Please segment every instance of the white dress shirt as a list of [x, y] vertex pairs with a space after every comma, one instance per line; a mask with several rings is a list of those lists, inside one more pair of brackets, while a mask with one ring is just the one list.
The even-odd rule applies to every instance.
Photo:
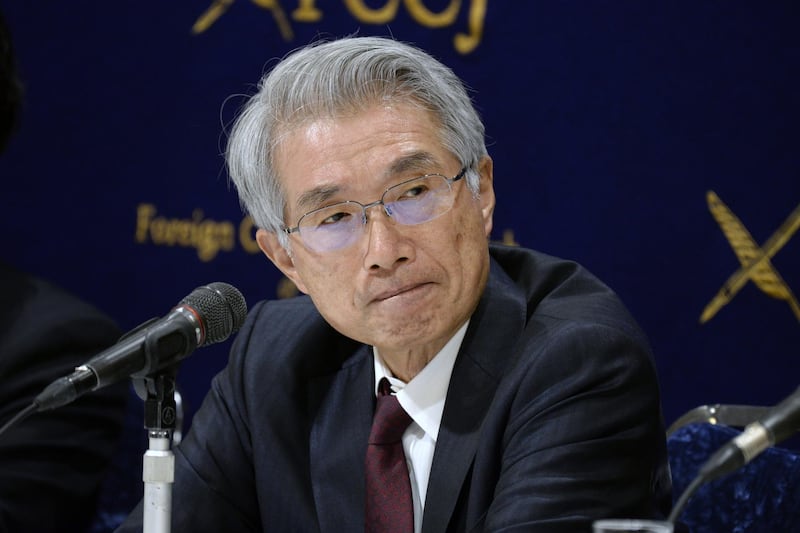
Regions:
[[387, 377], [400, 404], [413, 420], [403, 435], [402, 442], [410, 477], [414, 516], [414, 532], [420, 533], [428, 483], [434, 451], [439, 430], [447, 391], [455, 360], [466, 332], [469, 321], [467, 321], [432, 360], [407, 384], [394, 377], [383, 361], [377, 349], [373, 347], [376, 391], [382, 377]]

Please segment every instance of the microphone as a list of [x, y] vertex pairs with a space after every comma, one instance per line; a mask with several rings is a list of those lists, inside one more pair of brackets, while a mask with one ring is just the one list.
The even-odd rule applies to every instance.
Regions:
[[701, 468], [699, 474], [704, 477], [705, 481], [710, 481], [735, 470], [747, 464], [769, 447], [781, 442], [800, 430], [800, 386], [797, 390], [774, 407], [768, 410], [763, 418], [746, 426], [743, 432], [718, 450]]
[[37, 411], [50, 410], [67, 404], [86, 393], [130, 377], [143, 377], [178, 363], [197, 348], [224, 341], [241, 327], [247, 315], [247, 307], [243, 296], [234, 286], [220, 282], [215, 282], [195, 289], [175, 306], [167, 316], [150, 320], [123, 336], [117, 343], [76, 368], [72, 374], [58, 379], [45, 388], [33, 401]]
[[677, 501], [669, 517], [669, 521], [674, 523], [690, 497], [703, 484], [734, 471], [750, 462], [764, 451], [788, 438], [800, 429], [800, 386], [793, 393], [768, 411], [761, 419], [747, 425], [742, 433], [721, 447], [701, 467], [697, 475]]

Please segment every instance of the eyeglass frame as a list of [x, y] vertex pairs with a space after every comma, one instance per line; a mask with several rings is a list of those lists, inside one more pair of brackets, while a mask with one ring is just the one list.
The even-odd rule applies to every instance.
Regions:
[[[366, 226], [368, 220], [367, 213], [367, 209], [382, 204], [384, 212], [389, 217], [395, 220], [391, 214], [387, 211], [384, 201], [385, 196], [393, 189], [397, 188], [417, 180], [433, 176], [438, 176], [444, 179], [448, 185], [450, 192], [452, 192], [452, 184], [460, 180], [466, 176], [469, 166], [463, 166], [459, 173], [452, 177], [448, 177], [442, 174], [436, 173], [429, 173], [414, 177], [389, 187], [383, 192], [379, 200], [366, 204], [353, 200], [348, 200], [332, 204], [314, 209], [305, 213], [298, 219], [297, 224], [293, 227], [286, 226], [280, 229], [286, 234], [289, 235], [296, 233], [302, 236], [300, 232], [300, 224], [303, 219], [308, 216], [323, 209], [327, 209], [333, 206], [345, 204], [356, 204], [362, 208], [362, 226]], [[418, 223], [419, 224], [431, 221], [447, 212], [447, 210], [431, 219]]]

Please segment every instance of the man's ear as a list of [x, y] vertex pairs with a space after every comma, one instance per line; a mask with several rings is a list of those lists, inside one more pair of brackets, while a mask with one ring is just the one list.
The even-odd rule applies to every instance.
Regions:
[[479, 200], [481, 211], [483, 217], [486, 237], [490, 235], [493, 225], [493, 214], [496, 200], [493, 185], [493, 160], [487, 155], [482, 158], [478, 165], [478, 170], [480, 178], [479, 187]]
[[260, 249], [281, 272], [294, 283], [301, 292], [307, 293], [306, 288], [299, 275], [290, 254], [280, 243], [276, 234], [263, 229], [258, 229], [256, 233], [256, 240]]

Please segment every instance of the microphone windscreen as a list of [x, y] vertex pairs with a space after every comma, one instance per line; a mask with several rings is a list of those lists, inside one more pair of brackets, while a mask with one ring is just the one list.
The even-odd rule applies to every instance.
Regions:
[[216, 282], [196, 288], [177, 305], [190, 307], [196, 311], [205, 328], [205, 338], [200, 347], [224, 341], [233, 333], [240, 329], [247, 316], [247, 306], [244, 298], [240, 291], [231, 285], [223, 282]]

